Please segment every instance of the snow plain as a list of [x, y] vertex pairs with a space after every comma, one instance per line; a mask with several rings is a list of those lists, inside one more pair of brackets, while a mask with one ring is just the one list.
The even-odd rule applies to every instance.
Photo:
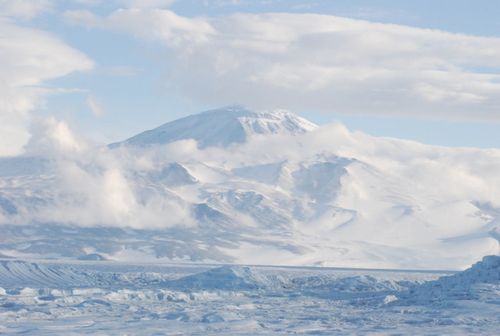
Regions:
[[56, 261], [35, 262], [5, 259], [0, 261], [0, 334], [73, 335], [222, 335], [295, 334], [328, 335], [360, 334], [409, 335], [425, 334], [432, 335], [496, 335], [500, 324], [500, 256], [490, 256], [463, 272], [433, 272], [261, 266], [170, 264], [141, 265], [86, 261], [69, 263]]

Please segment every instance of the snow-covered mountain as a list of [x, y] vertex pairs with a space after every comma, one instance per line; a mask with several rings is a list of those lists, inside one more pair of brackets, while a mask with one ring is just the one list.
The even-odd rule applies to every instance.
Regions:
[[500, 149], [449, 148], [425, 145], [410, 141], [374, 137], [351, 131], [338, 124], [317, 126], [287, 111], [254, 112], [233, 106], [180, 119], [105, 148], [95, 148], [64, 132], [47, 131], [48, 138], [61, 133], [66, 138], [44, 141], [44, 150], [20, 157], [0, 159], [0, 257], [36, 257], [125, 260], [149, 260], [231, 262], [253, 264], [320, 265], [331, 266], [402, 268], [463, 268], [486, 254], [499, 254], [500, 218]]
[[219, 146], [224, 147], [234, 143], [244, 143], [248, 137], [257, 134], [267, 135], [272, 134], [288, 134], [292, 135], [301, 134], [317, 128], [316, 125], [296, 115], [285, 110], [280, 110], [268, 112], [255, 112], [240, 106], [230, 106], [225, 108], [206, 111], [199, 114], [190, 116], [167, 123], [157, 128], [143, 132], [122, 142], [109, 145], [113, 148], [122, 145], [146, 146], [150, 145], [165, 144], [184, 139], [195, 139], [201, 148], [212, 146]]

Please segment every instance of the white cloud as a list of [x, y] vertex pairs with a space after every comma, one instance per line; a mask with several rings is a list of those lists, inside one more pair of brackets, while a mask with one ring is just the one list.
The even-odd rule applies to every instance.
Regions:
[[72, 155], [79, 155], [83, 152], [88, 149], [85, 142], [74, 135], [67, 124], [52, 117], [45, 119], [34, 119], [31, 125], [30, 132], [31, 137], [29, 141], [25, 146], [26, 154], [30, 155], [51, 157], [55, 154], [59, 156], [63, 154]]
[[237, 102], [256, 108], [286, 107], [295, 110], [310, 109], [350, 114], [401, 115], [456, 119], [500, 120], [500, 38], [471, 36], [391, 24], [383, 24], [334, 16], [310, 14], [240, 14], [210, 18], [185, 18], [167, 10], [134, 10], [117, 10], [104, 18], [88, 12], [70, 12], [65, 15], [70, 21], [92, 27], [124, 32], [140, 38], [161, 43], [172, 51], [174, 56], [168, 59], [170, 85], [198, 101], [214, 104]]
[[0, 143], [0, 155], [14, 155], [19, 153], [29, 137], [28, 126], [31, 115], [39, 105], [45, 95], [52, 91], [41, 86], [43, 81], [63, 76], [75, 71], [82, 71], [90, 69], [93, 65], [92, 61], [80, 52], [68, 46], [62, 41], [47, 33], [38, 30], [16, 26], [10, 22], [0, 20], [0, 133], [5, 135]]
[[44, 186], [45, 203], [25, 211], [21, 206], [19, 214], [2, 221], [12, 223], [47, 222], [56, 222], [88, 227], [98, 226], [144, 228], [150, 229], [194, 225], [190, 205], [170, 195], [166, 195], [163, 187], [159, 186], [155, 189], [148, 185], [143, 185], [137, 174], [146, 169], [151, 169], [150, 153], [137, 154], [126, 151], [113, 151], [100, 147], [96, 147], [74, 133], [64, 121], [50, 118], [46, 119], [38, 119], [33, 123], [31, 131], [32, 137], [26, 148], [26, 156], [44, 158], [50, 162], [51, 171], [48, 175], [54, 178]]
[[31, 19], [43, 12], [47, 11], [52, 8], [52, 1], [48, 0], [0, 0], [0, 17], [5, 16], [9, 17], [13, 17], [22, 19], [27, 20]]

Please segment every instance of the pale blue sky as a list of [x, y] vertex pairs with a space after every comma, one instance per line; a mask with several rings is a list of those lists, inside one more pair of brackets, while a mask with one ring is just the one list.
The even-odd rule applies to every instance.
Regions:
[[[116, 1], [92, 1], [52, 2], [50, 8], [30, 19], [22, 18], [9, 19], [17, 25], [32, 27], [58, 37], [66, 44], [80, 51], [95, 63], [91, 71], [77, 72], [42, 82], [44, 87], [75, 90], [45, 97], [45, 104], [32, 113], [65, 119], [80, 133], [98, 142], [114, 142], [177, 118], [221, 105], [240, 103], [241, 92], [228, 92], [226, 102], [222, 93], [215, 99], [204, 97], [199, 91], [212, 83], [196, 83], [197, 78], [205, 82], [209, 77], [198, 77], [194, 71], [189, 82], [178, 85], [178, 77], [170, 75], [180, 66], [174, 59], [187, 50], [167, 45], [159, 38], [134, 37], [134, 31], [113, 22], [108, 25], [89, 23], [87, 18], [75, 20], [68, 19], [67, 10], [87, 11], [96, 16], [107, 16], [126, 4]], [[164, 8], [183, 18], [203, 17], [209, 20], [227, 17], [237, 13], [254, 13], [259, 15], [271, 12], [314, 13], [463, 34], [490, 37], [500, 37], [500, 3], [494, 0], [460, 1], [445, 0], [405, 1], [327, 1], [323, 0], [303, 1], [290, 0], [260, 1], [214, 1], [179, 0]], [[405, 104], [416, 104], [413, 100], [398, 99], [398, 92], [393, 92], [397, 101], [390, 109], [391, 113], [384, 113], [384, 109], [363, 113], [360, 108], [369, 109], [369, 104], [356, 105], [364, 98], [378, 100], [377, 94], [366, 98], [363, 93], [366, 87], [360, 88], [360, 97], [355, 97], [356, 87], [351, 87], [343, 102], [330, 110], [322, 105], [307, 104], [307, 98], [316, 99], [316, 95], [305, 96], [304, 101], [282, 105], [317, 123], [340, 121], [353, 130], [359, 130], [375, 135], [405, 138], [432, 144], [456, 146], [500, 147], [500, 111], [496, 109], [500, 100], [499, 93], [494, 86], [498, 81], [498, 77], [478, 84], [480, 88], [488, 86], [486, 98], [471, 106], [478, 111], [470, 114], [460, 105], [460, 112], [454, 113], [455, 106], [446, 106], [446, 112], [440, 113], [441, 105], [435, 104], [437, 113], [424, 110], [421, 116], [417, 106], [399, 116], [397, 111], [406, 109]], [[450, 68], [460, 65], [463, 71], [499, 75], [500, 67], [493, 61], [467, 60], [451, 64]], [[99, 105], [104, 114], [97, 116], [90, 112], [89, 98]], [[390, 91], [393, 87], [388, 84], [377, 106], [391, 98]], [[439, 42], [432, 42], [437, 53], [444, 57], [456, 49], [439, 50]], [[421, 109], [433, 109], [434, 99], [428, 99]], [[277, 97], [286, 97], [287, 87], [278, 89]], [[205, 74], [201, 60], [192, 66]], [[230, 72], [221, 88], [231, 86]], [[269, 101], [276, 106], [280, 103], [266, 97], [260, 106]], [[479, 41], [479, 48], [486, 49], [489, 42]], [[249, 91], [249, 95], [255, 94], [255, 100], [259, 100], [259, 91]], [[189, 88], [190, 84], [201, 87], [192, 93]], [[398, 80], [404, 87], [407, 75]], [[423, 36], [417, 42], [427, 45]], [[498, 41], [493, 41], [496, 49], [491, 52], [496, 53]], [[168, 37], [175, 39], [176, 30]], [[296, 88], [292, 88], [289, 95], [294, 95]], [[398, 34], [398, 26], [391, 28]], [[188, 71], [192, 65], [186, 60]], [[469, 59], [475, 57], [472, 49]], [[216, 48], [218, 43], [206, 47]], [[460, 84], [453, 89], [462, 90]], [[201, 56], [211, 52], [204, 50]], [[140, 24], [148, 25], [147, 19]], [[231, 28], [223, 33], [230, 34]], [[226, 29], [231, 23], [224, 23]], [[277, 57], [275, 63], [282, 63]], [[354, 107], [350, 108], [350, 98]], [[322, 94], [329, 95], [325, 89]], [[427, 55], [426, 60], [434, 57]]]

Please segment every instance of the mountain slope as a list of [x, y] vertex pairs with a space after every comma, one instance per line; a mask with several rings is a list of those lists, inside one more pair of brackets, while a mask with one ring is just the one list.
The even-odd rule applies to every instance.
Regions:
[[[139, 135], [109, 149], [82, 146], [80, 151], [74, 149], [51, 153], [50, 158], [10, 158], [0, 166], [0, 254], [9, 257], [38, 257], [87, 259], [97, 255], [108, 260], [150, 260], [334, 266], [357, 267], [458, 269], [467, 266], [485, 254], [499, 254], [500, 210], [500, 150], [436, 147], [403, 140], [379, 138], [349, 131], [340, 125], [316, 126], [288, 112], [252, 112], [242, 108], [233, 107], [203, 113], [176, 121]], [[16, 169], [30, 163], [47, 162], [44, 169]], [[178, 141], [190, 138], [198, 142], [198, 148]]]

